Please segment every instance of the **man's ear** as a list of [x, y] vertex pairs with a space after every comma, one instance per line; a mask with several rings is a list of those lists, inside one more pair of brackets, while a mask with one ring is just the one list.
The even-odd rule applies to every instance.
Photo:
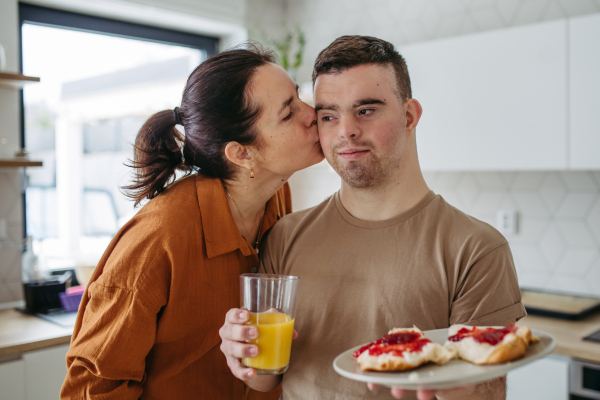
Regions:
[[249, 153], [247, 147], [243, 146], [236, 142], [229, 142], [225, 148], [225, 155], [229, 161], [240, 167], [251, 169], [252, 158]]
[[422, 108], [419, 102], [415, 99], [411, 98], [406, 101], [404, 105], [405, 114], [406, 118], [406, 127], [407, 131], [414, 132], [422, 114]]

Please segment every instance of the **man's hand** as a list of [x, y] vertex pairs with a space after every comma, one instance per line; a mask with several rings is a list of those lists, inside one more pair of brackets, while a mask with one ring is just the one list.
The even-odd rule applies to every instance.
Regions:
[[222, 340], [220, 348], [226, 357], [228, 366], [235, 377], [243, 381], [248, 381], [256, 376], [256, 370], [244, 367], [241, 362], [241, 358], [252, 358], [257, 356], [259, 352], [259, 346], [245, 343], [258, 337], [258, 327], [245, 325], [249, 318], [249, 311], [241, 309], [231, 309], [226, 315], [225, 323], [220, 329], [219, 334]]
[[[506, 396], [506, 377], [501, 377], [480, 384], [441, 390], [417, 390], [417, 398], [420, 400], [434, 400], [432, 399], [445, 400], [505, 400]], [[397, 399], [401, 399], [405, 393], [410, 391], [395, 388], [391, 390], [392, 396]], [[368, 382], [368, 389], [373, 390], [377, 385]]]

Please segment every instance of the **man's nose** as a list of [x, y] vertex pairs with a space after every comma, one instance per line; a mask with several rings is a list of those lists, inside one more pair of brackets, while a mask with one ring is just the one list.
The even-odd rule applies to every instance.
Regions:
[[361, 132], [360, 128], [352, 118], [346, 118], [340, 117], [339, 125], [340, 129], [339, 133], [340, 137], [345, 139], [356, 138], [360, 136]]

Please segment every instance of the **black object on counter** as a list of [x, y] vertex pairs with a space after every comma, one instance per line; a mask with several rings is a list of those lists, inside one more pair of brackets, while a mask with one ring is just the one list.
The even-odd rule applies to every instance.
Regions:
[[595, 331], [597, 332], [593, 333], [583, 339], [586, 340], [591, 341], [600, 342], [600, 331]]
[[547, 292], [530, 289], [521, 289], [522, 298], [522, 302], [525, 307], [528, 314], [571, 320], [578, 320], [587, 316], [600, 310], [600, 298], [580, 296], [565, 293], [551, 292]]
[[65, 273], [53, 279], [45, 281], [24, 283], [23, 286], [26, 306], [24, 311], [31, 314], [38, 313], [46, 313], [55, 309], [61, 309], [62, 305], [58, 293], [65, 292], [68, 287], [70, 287], [72, 275], [71, 271]]

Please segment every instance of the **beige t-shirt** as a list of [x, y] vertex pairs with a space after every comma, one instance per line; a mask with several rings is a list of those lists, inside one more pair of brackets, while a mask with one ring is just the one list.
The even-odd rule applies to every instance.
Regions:
[[525, 316], [513, 260], [506, 239], [491, 226], [465, 214], [447, 203], [441, 196], [429, 192], [418, 204], [400, 215], [385, 221], [364, 221], [353, 217], [344, 208], [337, 193], [314, 208], [291, 214], [283, 218], [273, 227], [262, 250], [261, 268], [263, 272], [300, 276], [295, 326], [300, 336], [293, 342], [289, 371], [283, 377], [283, 398], [287, 400], [308, 399], [391, 399], [389, 389], [380, 388], [374, 393], [369, 392], [365, 384], [340, 377], [331, 366], [336, 356], [352, 347], [378, 339], [394, 327], [417, 327], [423, 330], [446, 328], [451, 324], [496, 325]]

